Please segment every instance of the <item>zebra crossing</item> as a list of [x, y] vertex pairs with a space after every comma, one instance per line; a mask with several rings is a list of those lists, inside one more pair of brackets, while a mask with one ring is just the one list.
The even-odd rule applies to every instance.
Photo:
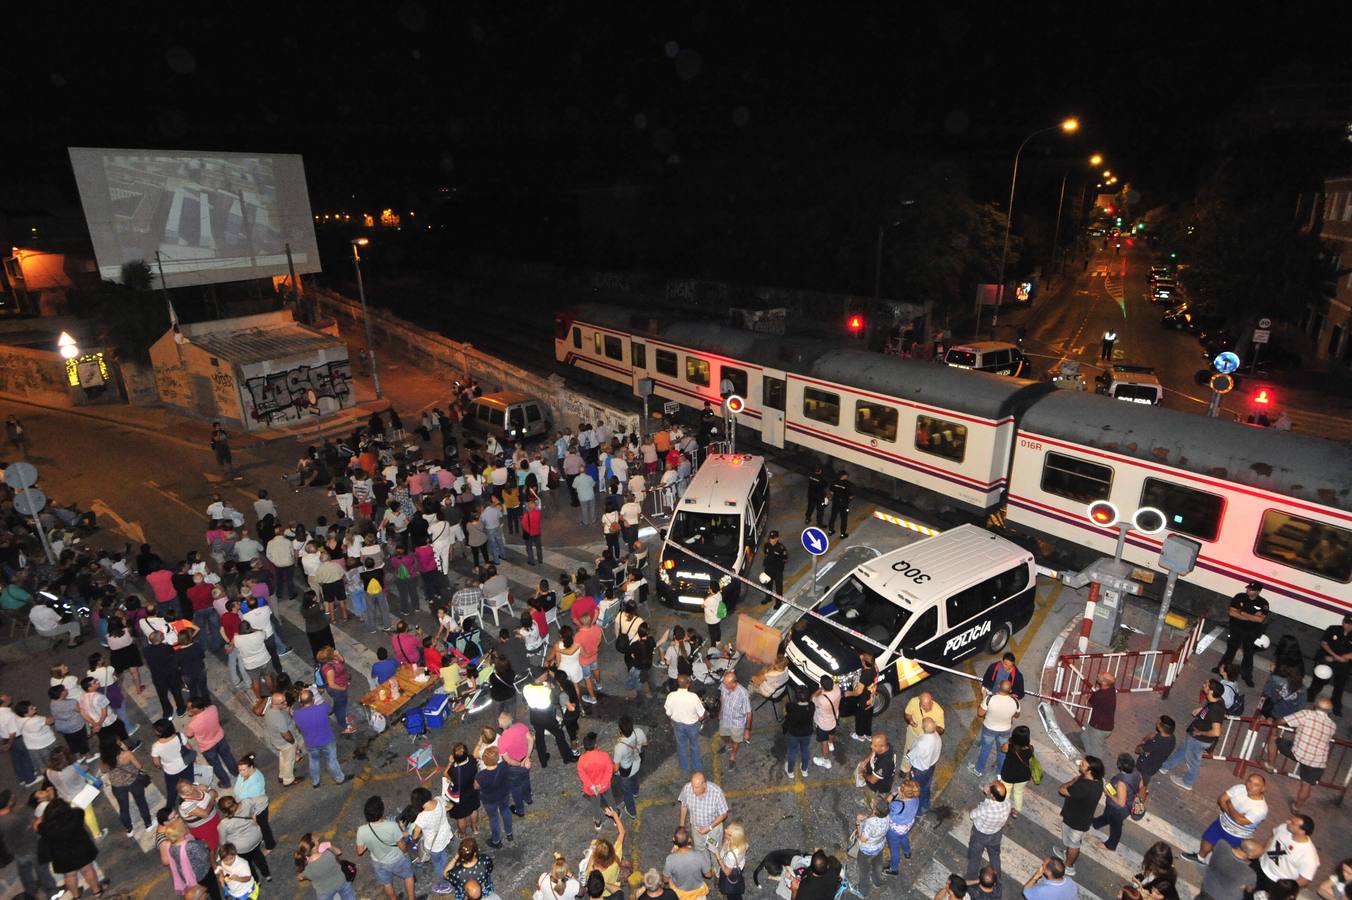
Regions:
[[[1073, 764], [1047, 742], [1034, 738], [1035, 753], [1045, 769], [1042, 785], [1025, 787], [1021, 816], [1006, 823], [1001, 846], [1001, 867], [1007, 895], [1034, 875], [1054, 849], [1061, 848], [1061, 799], [1056, 793], [1057, 786], [1076, 776]], [[1173, 846], [1176, 858], [1181, 851], [1196, 851], [1201, 827], [1189, 832], [1162, 818], [1156, 805], [1140, 822], [1126, 821], [1116, 852], [1105, 851], [1097, 843], [1107, 838], [1105, 829], [1093, 829], [1085, 836], [1074, 877], [1082, 900], [1102, 900], [1116, 896], [1120, 888], [1143, 870], [1143, 852], [1159, 839]], [[911, 875], [912, 895], [932, 897], [941, 889], [951, 873], [964, 874], [970, 825], [967, 813], [980, 801], [980, 787], [990, 779], [973, 779], [963, 763], [940, 799], [953, 813], [932, 832], [921, 830], [911, 838], [918, 851], [929, 851], [930, 860]], [[1205, 870], [1182, 861], [1178, 866], [1178, 886], [1183, 896], [1196, 896]], [[1157, 787], [1151, 803], [1162, 804], [1169, 789]], [[925, 847], [932, 834], [939, 846]]]

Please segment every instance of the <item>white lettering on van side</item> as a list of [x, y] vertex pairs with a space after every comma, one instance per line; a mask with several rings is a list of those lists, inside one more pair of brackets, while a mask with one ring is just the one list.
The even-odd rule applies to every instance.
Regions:
[[992, 621], [988, 620], [980, 625], [972, 627], [948, 640], [943, 651], [945, 655], [955, 650], [959, 649], [989, 633], [992, 626]]

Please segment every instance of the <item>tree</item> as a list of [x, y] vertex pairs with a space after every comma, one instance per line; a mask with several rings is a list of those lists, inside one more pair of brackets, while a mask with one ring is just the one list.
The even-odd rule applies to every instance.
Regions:
[[166, 308], [151, 293], [152, 279], [149, 266], [143, 260], [133, 260], [122, 264], [122, 284], [105, 281], [99, 290], [73, 292], [70, 297], [71, 308], [75, 315], [95, 324], [99, 343], [116, 348], [123, 357], [142, 362], [148, 361], [150, 345], [162, 335], [169, 325]]

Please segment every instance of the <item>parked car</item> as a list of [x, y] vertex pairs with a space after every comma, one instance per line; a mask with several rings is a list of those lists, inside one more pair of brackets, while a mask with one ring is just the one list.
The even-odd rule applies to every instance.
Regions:
[[484, 432], [496, 435], [499, 439], [514, 441], [550, 434], [550, 423], [548, 407], [544, 402], [518, 392], [504, 391], [484, 395], [475, 399], [464, 419], [464, 424]]

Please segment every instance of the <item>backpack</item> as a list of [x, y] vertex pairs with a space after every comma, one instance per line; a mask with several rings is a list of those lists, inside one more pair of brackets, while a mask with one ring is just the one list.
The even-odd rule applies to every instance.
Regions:
[[384, 591], [378, 578], [373, 577], [367, 582], [365, 589], [366, 594], [374, 596], [379, 595]]
[[1246, 704], [1246, 696], [1236, 691], [1234, 700], [1230, 706], [1226, 708], [1226, 714], [1233, 716], [1242, 716], [1244, 712]]
[[383, 733], [387, 727], [387, 719], [383, 714], [371, 708], [368, 715], [368, 722], [373, 732], [377, 734]]

